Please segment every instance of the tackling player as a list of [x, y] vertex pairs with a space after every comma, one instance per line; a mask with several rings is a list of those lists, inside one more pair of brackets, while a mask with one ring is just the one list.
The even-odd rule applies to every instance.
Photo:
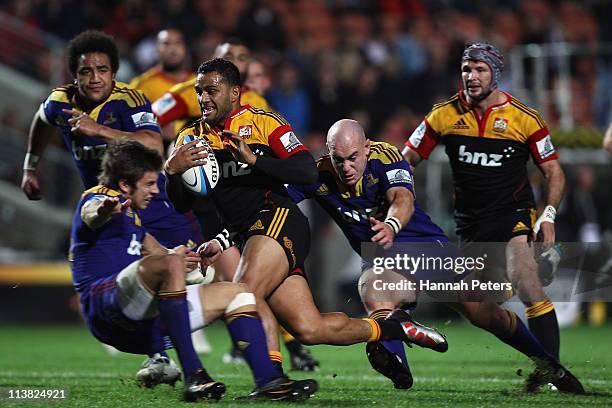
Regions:
[[[427, 347], [446, 347], [446, 340], [437, 332], [429, 332], [436, 346], [406, 332], [401, 323], [409, 319], [401, 311], [392, 320], [352, 319], [342, 313], [321, 314], [315, 306], [305, 277], [303, 263], [309, 248], [309, 235], [308, 221], [288, 195], [283, 183], [308, 184], [316, 179], [316, 167], [312, 157], [293, 132], [291, 127], [280, 115], [248, 106], [240, 106], [240, 75], [235, 65], [225, 59], [215, 59], [204, 62], [199, 68], [196, 83], [196, 90], [203, 114], [202, 120], [180, 132], [174, 151], [165, 164], [168, 193], [178, 209], [186, 210], [190, 208], [195, 198], [182, 184], [181, 174], [188, 169], [199, 165], [207, 147], [195, 148], [195, 141], [182, 145], [184, 135], [193, 135], [207, 143], [213, 150], [222, 171], [217, 185], [212, 192], [212, 199], [219, 210], [225, 225], [242, 250], [241, 258], [234, 280], [245, 283], [255, 294], [268, 338], [268, 345], [273, 358], [280, 356], [275, 315], [291, 333], [306, 344], [324, 344], [343, 345], [383, 339], [401, 339]], [[213, 243], [204, 252], [203, 264], [214, 263], [228, 244]]]
[[[242, 345], [243, 353], [253, 372], [257, 388], [250, 398], [297, 400], [306, 398], [316, 391], [317, 385], [314, 380], [294, 381], [287, 378], [267, 357], [266, 337], [256, 310], [254, 297], [243, 285], [231, 283], [219, 283], [186, 288], [186, 273], [197, 267], [201, 257], [183, 246], [170, 250], [162, 246], [143, 227], [140, 214], [159, 192], [157, 181], [162, 165], [162, 158], [156, 150], [149, 149], [134, 141], [124, 140], [110, 144], [102, 161], [100, 184], [85, 191], [77, 207], [72, 227], [70, 256], [74, 285], [79, 294], [83, 312], [88, 328], [97, 339], [124, 352], [162, 356], [167, 359], [164, 349], [175, 347], [185, 376], [183, 399], [190, 402], [199, 399], [220, 399], [226, 390], [224, 384], [213, 380], [203, 367], [193, 347], [190, 332], [223, 316], [233, 341]], [[146, 386], [153, 386], [160, 382], [175, 382], [180, 376], [170, 370], [158, 373], [172, 378], [139, 377]]]
[[[498, 257], [505, 260], [505, 270], [525, 307], [530, 329], [550, 354], [559, 357], [559, 328], [553, 304], [544, 292], [538, 276], [533, 247], [530, 243], [541, 230], [545, 246], [555, 243], [555, 215], [564, 189], [565, 179], [546, 125], [538, 112], [530, 108], [511, 95], [498, 89], [499, 83], [504, 66], [502, 53], [496, 48], [488, 43], [474, 43], [465, 48], [461, 61], [462, 87], [458, 93], [445, 102], [435, 105], [407, 142], [403, 154], [413, 166], [426, 159], [437, 144], [443, 144], [450, 161], [455, 187], [455, 217], [458, 235], [463, 246], [480, 242], [506, 242], [505, 252]], [[537, 221], [534, 196], [528, 178], [526, 164], [531, 157], [544, 175], [548, 185], [545, 208]]]
[[[31, 201], [41, 199], [41, 188], [37, 172], [38, 164], [50, 139], [60, 132], [67, 149], [71, 152], [86, 189], [96, 186], [101, 161], [108, 143], [126, 137], [161, 152], [163, 148], [158, 125], [152, 112], [150, 104], [141, 91], [131, 89], [125, 84], [115, 81], [115, 75], [119, 67], [118, 50], [112, 38], [101, 32], [90, 30], [77, 35], [69, 44], [67, 55], [69, 68], [75, 82], [55, 89], [35, 113], [29, 133], [28, 149], [25, 159], [22, 189]], [[165, 193], [164, 175], [160, 175], [158, 182], [160, 193], [154, 196], [152, 202], [141, 214], [143, 226], [160, 242], [168, 248], [183, 244], [193, 246], [203, 241], [193, 213], [180, 214], [172, 207]]]
[[[414, 190], [410, 166], [402, 157], [398, 149], [384, 142], [370, 142], [365, 136], [363, 128], [354, 120], [343, 119], [335, 123], [328, 132], [327, 145], [329, 154], [318, 160], [317, 164], [319, 176], [317, 182], [307, 186], [289, 186], [289, 192], [296, 203], [306, 198], [314, 198], [336, 222], [348, 239], [353, 249], [361, 255], [361, 242], [374, 242], [386, 248], [395, 243], [413, 243], [415, 254], [428, 249], [427, 242], [433, 255], [442, 258], [457, 256], [444, 233], [415, 202]], [[513, 312], [504, 310], [492, 301], [463, 301], [450, 305], [469, 319], [473, 324], [490, 332], [507, 344], [538, 362], [549, 379], [562, 391], [577, 393], [585, 393], [578, 380], [558, 363], [556, 358], [548, 354]], [[396, 388], [410, 388], [413, 382], [402, 343], [398, 341], [370, 342], [366, 348], [369, 359], [375, 369], [392, 380]], [[390, 310], [406, 300], [413, 303], [417, 295], [408, 290], [401, 294], [392, 291], [387, 299], [381, 300], [372, 284], [374, 279], [380, 279], [382, 275], [373, 274], [368, 260], [364, 260], [368, 268], [361, 277], [359, 287], [364, 305], [372, 318], [394, 317]], [[458, 281], [455, 271], [424, 270], [420, 269], [402, 277], [418, 281], [429, 279], [451, 282]], [[403, 279], [396, 272], [388, 270], [384, 276], [393, 279]], [[454, 297], [461, 300], [466, 297], [461, 293]]]

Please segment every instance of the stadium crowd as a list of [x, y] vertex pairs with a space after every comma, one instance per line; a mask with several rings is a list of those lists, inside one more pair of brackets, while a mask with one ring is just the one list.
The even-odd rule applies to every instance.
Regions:
[[[368, 134], [377, 135], [398, 146], [432, 106], [457, 88], [456, 73], [457, 61], [465, 42], [486, 38], [496, 44], [505, 53], [521, 44], [567, 41], [582, 46], [582, 56], [573, 58], [571, 66], [574, 123], [579, 126], [605, 128], [610, 120], [612, 109], [611, 95], [612, 63], [597, 53], [599, 43], [612, 40], [612, 31], [604, 18], [612, 12], [610, 3], [599, 1], [493, 1], [489, 2], [398, 0], [334, 0], [224, 1], [204, 0], [110, 1], [89, 0], [23, 1], [12, 2], [5, 10], [28, 24], [66, 40], [88, 28], [101, 29], [115, 37], [123, 59], [119, 79], [127, 81], [154, 65], [156, 60], [155, 35], [161, 28], [176, 27], [183, 31], [189, 45], [193, 67], [211, 56], [217, 43], [230, 36], [240, 38], [268, 68], [272, 86], [266, 94], [272, 106], [291, 122], [302, 138], [322, 143], [324, 131], [339, 117], [350, 116], [360, 120]], [[49, 77], [48, 58], [43, 56], [29, 68], [37, 77]], [[560, 114], [553, 101], [543, 114], [553, 129], [558, 122]], [[547, 85], [552, 87], [557, 79], [558, 61], [551, 61]], [[527, 74], [527, 86], [534, 77]], [[508, 74], [501, 86], [507, 85]]]

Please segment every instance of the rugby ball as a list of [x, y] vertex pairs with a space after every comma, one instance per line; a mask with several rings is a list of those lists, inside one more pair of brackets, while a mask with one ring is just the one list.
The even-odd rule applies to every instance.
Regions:
[[182, 176], [183, 185], [190, 191], [195, 194], [204, 196], [209, 195], [218, 183], [220, 176], [220, 172], [219, 165], [212, 149], [206, 142], [192, 135], [185, 135], [181, 143], [185, 144], [195, 140], [199, 140], [195, 147], [207, 146], [207, 158], [202, 160], [202, 164], [191, 168], [185, 171]]

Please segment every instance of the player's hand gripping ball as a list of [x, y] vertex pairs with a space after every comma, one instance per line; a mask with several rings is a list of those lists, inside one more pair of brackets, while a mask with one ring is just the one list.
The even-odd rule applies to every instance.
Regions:
[[[182, 175], [182, 180], [185, 187], [195, 194], [204, 196], [209, 195], [218, 183], [220, 176], [220, 171], [218, 162], [213, 151], [205, 141], [200, 140], [195, 147], [207, 146], [206, 158], [197, 160], [200, 164], [186, 170]], [[197, 137], [192, 135], [185, 135], [182, 142], [186, 144], [197, 139]]]

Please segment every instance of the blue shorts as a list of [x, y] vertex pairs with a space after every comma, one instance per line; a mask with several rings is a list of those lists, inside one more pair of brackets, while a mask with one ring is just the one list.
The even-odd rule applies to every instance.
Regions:
[[147, 354], [159, 352], [169, 347], [169, 343], [162, 327], [159, 315], [150, 319], [140, 320], [132, 320], [125, 316], [121, 309], [116, 279], [117, 274], [94, 281], [90, 286], [89, 293], [81, 297], [82, 308], [84, 313], [85, 320], [90, 331], [99, 341], [112, 346], [123, 352], [138, 354]]

